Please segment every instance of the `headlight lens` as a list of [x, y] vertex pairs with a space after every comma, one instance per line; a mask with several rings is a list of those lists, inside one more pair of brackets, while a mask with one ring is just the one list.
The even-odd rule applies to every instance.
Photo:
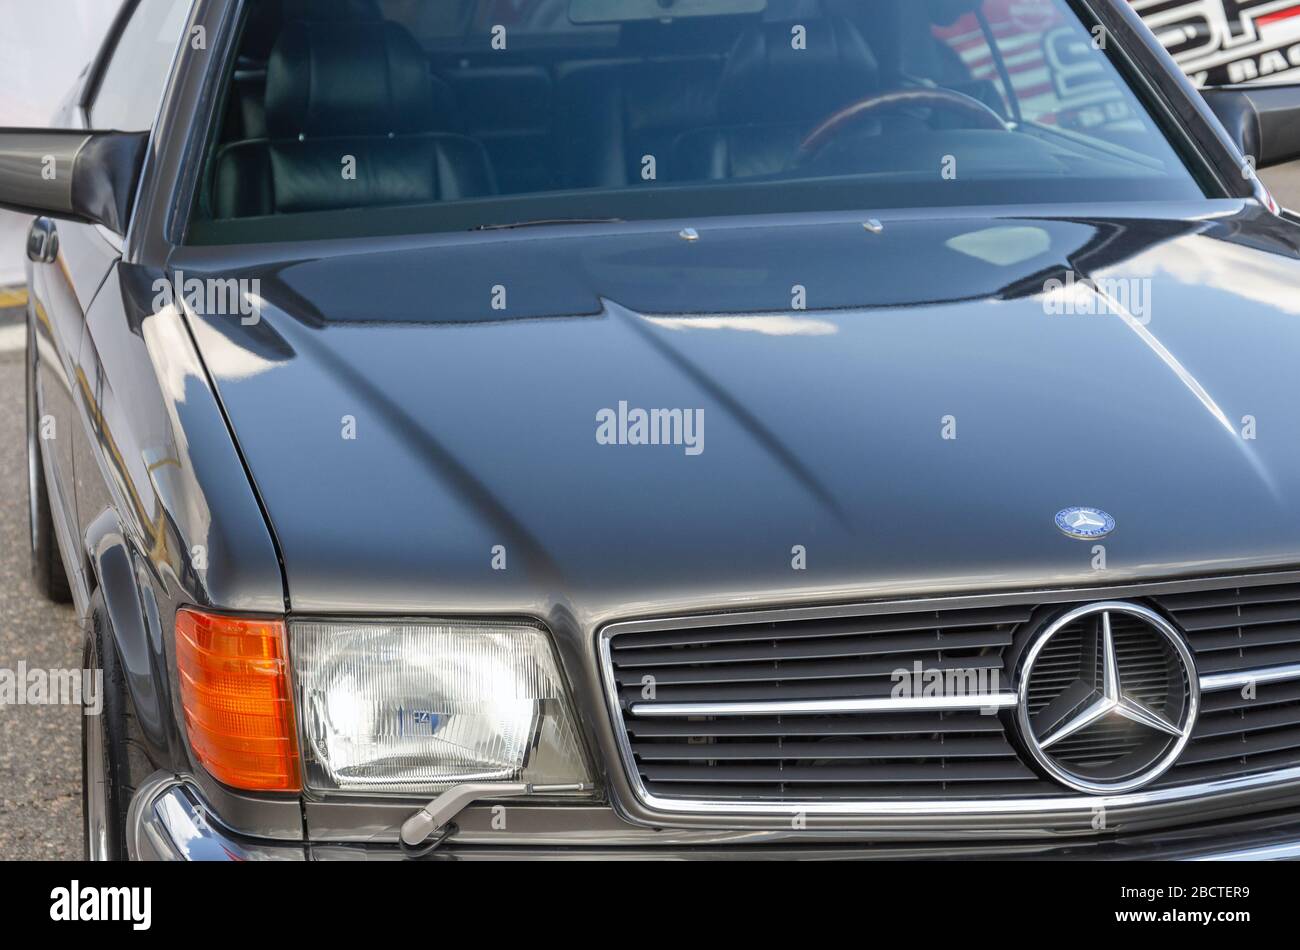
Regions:
[[298, 694], [306, 783], [313, 790], [433, 794], [455, 783], [500, 780], [557, 785], [589, 781], [568, 698], [556, 665], [548, 633], [534, 625], [501, 623], [354, 623], [290, 622], [291, 653]]

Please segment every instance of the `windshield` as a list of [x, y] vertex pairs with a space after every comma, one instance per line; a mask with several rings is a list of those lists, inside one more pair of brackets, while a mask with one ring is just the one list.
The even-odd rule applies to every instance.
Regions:
[[191, 238], [195, 243], [457, 230], [532, 224], [899, 207], [1198, 198], [1203, 192], [1110, 59], [1105, 33], [1081, 21], [1065, 0], [253, 0], [248, 9], [201, 184]]

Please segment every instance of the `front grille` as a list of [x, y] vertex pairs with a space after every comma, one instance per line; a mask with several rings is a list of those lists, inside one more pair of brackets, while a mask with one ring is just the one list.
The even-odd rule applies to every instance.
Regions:
[[1030, 617], [1030, 606], [905, 613], [848, 620], [800, 621], [616, 635], [609, 645], [610, 664], [629, 745], [644, 787], [655, 796], [716, 799], [799, 800], [1021, 795], [1043, 784], [1016, 754], [999, 717], [979, 711], [706, 717], [655, 719], [632, 715], [632, 706], [652, 696], [654, 703], [792, 701], [888, 697], [895, 686], [895, 670], [975, 670], [989, 683], [1010, 688], [1002, 657], [1017, 627]]
[[[940, 610], [909, 610], [852, 618], [736, 623], [615, 633], [607, 638], [607, 670], [625, 737], [626, 764], [644, 793], [660, 799], [750, 802], [1006, 799], [1076, 795], [1037, 770], [1016, 746], [1012, 711], [938, 711], [697, 715], [664, 711], [664, 704], [760, 703], [874, 699], [891, 696], [897, 670], [974, 671], [993, 689], [1014, 690], [1011, 664], [1022, 639], [1040, 628], [1035, 602], [1021, 605]], [[1300, 662], [1300, 585], [1273, 585], [1160, 596], [1138, 600], [1163, 613], [1185, 632], [1202, 677]], [[1167, 787], [1300, 765], [1300, 679], [1259, 685], [1248, 699], [1237, 688], [1204, 692], [1196, 729], [1174, 768], [1155, 784]], [[1126, 618], [1115, 618], [1115, 645], [1136, 677], [1124, 687], [1153, 702], [1168, 689], [1169, 657], [1152, 654], [1151, 638], [1129, 632]], [[1062, 741], [1060, 754], [1080, 763], [1100, 764], [1123, 753], [1130, 727], [1120, 721]], [[1079, 641], [1063, 630], [1038, 662], [1030, 707], [1052, 692], [1054, 670], [1063, 678], [1079, 668]]]

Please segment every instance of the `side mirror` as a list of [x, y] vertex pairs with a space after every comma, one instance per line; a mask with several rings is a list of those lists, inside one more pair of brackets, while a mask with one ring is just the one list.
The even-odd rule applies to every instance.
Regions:
[[1231, 136], [1244, 156], [1253, 157], [1257, 168], [1265, 168], [1300, 158], [1300, 85], [1237, 85], [1207, 88], [1202, 91], [1207, 103]]
[[98, 224], [124, 236], [148, 141], [147, 133], [98, 132], [0, 128], [0, 207], [24, 213]]

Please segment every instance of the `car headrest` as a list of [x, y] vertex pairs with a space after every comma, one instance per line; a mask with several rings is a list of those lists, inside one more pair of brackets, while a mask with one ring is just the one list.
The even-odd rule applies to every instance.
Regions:
[[389, 22], [294, 21], [287, 23], [273, 51], [267, 67], [266, 110], [268, 132], [271, 138], [367, 136], [424, 132], [434, 129], [434, 93], [428, 62], [418, 42], [400, 25]]
[[[879, 67], [875, 56], [855, 26], [847, 19], [831, 17], [749, 24], [731, 50], [719, 88], [718, 108], [721, 119], [731, 122], [778, 122], [795, 118], [818, 118], [866, 95], [879, 86]], [[796, 27], [804, 28], [802, 48], [796, 48]]]
[[285, 23], [294, 20], [380, 20], [383, 16], [375, 0], [260, 0], [250, 6], [241, 54], [256, 63], [265, 63]]

